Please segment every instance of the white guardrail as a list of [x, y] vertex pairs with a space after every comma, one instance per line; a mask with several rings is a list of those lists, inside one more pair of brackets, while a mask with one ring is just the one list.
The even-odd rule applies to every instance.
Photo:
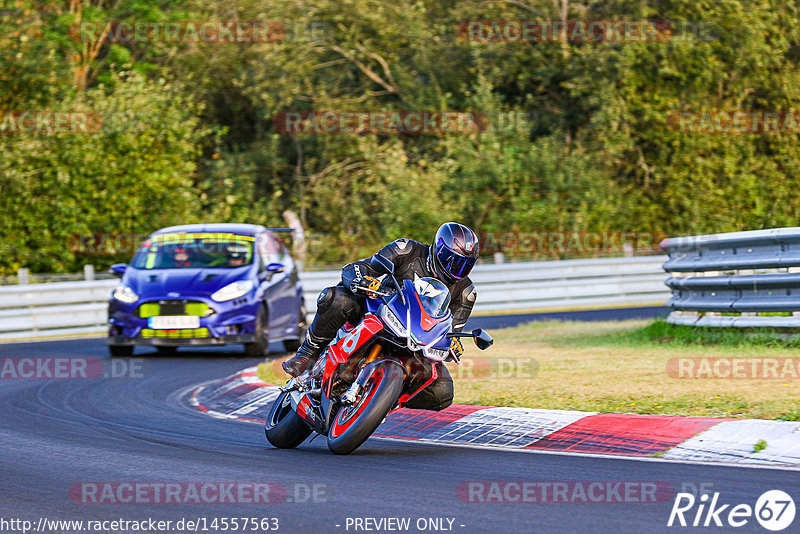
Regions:
[[800, 328], [800, 227], [790, 227], [673, 238], [663, 240], [660, 246], [668, 252], [669, 259], [663, 266], [670, 276], [665, 283], [672, 291], [672, 296], [666, 304], [673, 309], [666, 321], [674, 324], [713, 327], [741, 327]]
[[[474, 313], [533, 311], [541, 309], [607, 307], [663, 304], [671, 294], [664, 284], [665, 275], [662, 269], [666, 256], [642, 256], [634, 257], [511, 263], [476, 266], [471, 276], [479, 293]], [[0, 339], [23, 339], [33, 337], [105, 332], [107, 323], [107, 301], [112, 290], [120, 281], [108, 280], [0, 286]], [[315, 310], [316, 298], [322, 289], [339, 281], [340, 271], [301, 272], [307, 310], [311, 316]]]

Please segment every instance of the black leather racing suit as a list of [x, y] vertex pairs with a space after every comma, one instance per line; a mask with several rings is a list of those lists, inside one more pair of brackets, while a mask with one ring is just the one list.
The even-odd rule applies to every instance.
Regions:
[[[369, 266], [368, 258], [346, 265], [342, 270], [342, 282], [335, 286], [324, 289], [320, 294], [317, 301], [317, 313], [309, 329], [309, 337], [316, 343], [325, 346], [333, 339], [340, 328], [348, 321], [355, 326], [364, 315], [365, 297], [350, 291], [351, 282], [360, 274], [376, 277], [381, 276]], [[421, 277], [433, 277], [439, 279], [449, 288], [451, 296], [450, 309], [454, 318], [454, 331], [461, 332], [473, 308], [477, 294], [470, 278], [465, 278], [451, 283], [438, 277], [434, 271], [430, 256], [430, 246], [408, 239], [399, 239], [383, 247], [379, 252], [393, 263], [395, 267], [394, 275], [399, 281]], [[422, 408], [432, 410], [440, 410], [450, 405], [453, 398], [453, 387], [452, 378], [444, 364], [437, 364], [438, 379], [405, 404], [410, 408]]]

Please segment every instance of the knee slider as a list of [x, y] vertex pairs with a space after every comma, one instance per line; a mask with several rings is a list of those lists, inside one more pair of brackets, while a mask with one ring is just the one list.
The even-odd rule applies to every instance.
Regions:
[[321, 291], [317, 299], [317, 309], [321, 312], [325, 312], [330, 306], [333, 301], [335, 293], [335, 287], [327, 287]]
[[452, 403], [453, 399], [451, 398], [449, 399], [443, 400], [434, 405], [429, 408], [428, 409], [432, 411], [440, 411], [452, 405]]

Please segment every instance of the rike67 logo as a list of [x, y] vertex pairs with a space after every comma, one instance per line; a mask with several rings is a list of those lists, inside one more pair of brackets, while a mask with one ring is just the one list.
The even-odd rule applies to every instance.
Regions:
[[796, 511], [795, 504], [791, 496], [780, 490], [769, 490], [762, 494], [757, 500], [754, 507], [747, 503], [734, 504], [724, 504], [720, 502], [720, 493], [716, 491], [713, 495], [703, 494], [697, 499], [692, 493], [678, 493], [675, 498], [667, 526], [697, 527], [722, 526], [739, 527], [752, 523], [753, 517], [764, 528], [771, 531], [782, 531], [793, 523]]

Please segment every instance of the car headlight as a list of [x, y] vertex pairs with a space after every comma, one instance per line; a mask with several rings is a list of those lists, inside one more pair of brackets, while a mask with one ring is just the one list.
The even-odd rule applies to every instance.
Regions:
[[252, 290], [254, 286], [252, 281], [247, 280], [245, 281], [240, 281], [229, 284], [211, 294], [210, 298], [217, 302], [222, 302], [238, 298], [246, 294]]
[[449, 354], [449, 350], [443, 349], [438, 349], [430, 347], [425, 347], [424, 352], [425, 356], [432, 360], [438, 361], [442, 361], [446, 359]]
[[115, 288], [112, 295], [115, 299], [128, 304], [136, 302], [140, 297], [129, 287], [124, 285], [120, 285]]
[[381, 308], [381, 317], [384, 321], [396, 335], [403, 337], [407, 336], [407, 330], [405, 327], [395, 314], [384, 304]]

